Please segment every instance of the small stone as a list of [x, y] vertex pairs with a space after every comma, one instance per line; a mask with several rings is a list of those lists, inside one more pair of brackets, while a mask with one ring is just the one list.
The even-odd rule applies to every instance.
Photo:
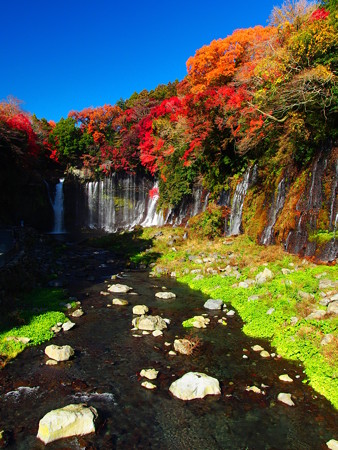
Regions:
[[172, 356], [176, 356], [176, 352], [174, 351], [170, 351], [169, 350], [168, 355]]
[[259, 298], [259, 296], [258, 295], [254, 295], [249, 297], [248, 296], [248, 300], [249, 302], [253, 301], [257, 301]]
[[293, 380], [288, 374], [283, 374], [279, 376], [279, 379], [282, 381], [290, 383], [294, 381]]
[[291, 325], [295, 325], [298, 321], [299, 319], [296, 317], [294, 316], [290, 318], [290, 323]]
[[314, 299], [314, 295], [300, 290], [299, 289], [298, 294], [302, 299], [306, 300], [310, 300]]
[[62, 324], [62, 328], [64, 332], [68, 331], [74, 327], [75, 325], [76, 324], [70, 321], [68, 321]]
[[222, 300], [208, 299], [204, 304], [204, 308], [211, 310], [219, 310], [222, 308], [223, 302]]
[[255, 345], [251, 347], [253, 351], [258, 352], [260, 352], [264, 350], [264, 348], [259, 345]]
[[169, 346], [171, 346], [171, 343], [169, 342], [165, 342], [164, 345], [168, 347]]
[[225, 314], [230, 317], [235, 315], [235, 311], [234, 310], [230, 310]]
[[267, 268], [266, 267], [263, 271], [263, 272], [258, 273], [255, 278], [256, 284], [258, 284], [259, 285], [271, 280], [274, 276], [273, 272], [271, 271]]
[[127, 300], [116, 298], [115, 297], [112, 301], [113, 306], [114, 305], [121, 306], [125, 306], [129, 305], [129, 302]]
[[266, 314], [269, 315], [273, 314], [275, 312], [275, 308], [271, 308], [267, 310]]
[[167, 318], [165, 318], [163, 319], [166, 324], [169, 325], [171, 322], [171, 320]]
[[291, 394], [287, 393], [279, 393], [277, 398], [278, 400], [279, 401], [289, 406], [295, 406], [295, 404], [292, 400], [291, 398]]
[[152, 334], [154, 337], [158, 337], [163, 335], [163, 332], [160, 330], [154, 330], [152, 333]]
[[249, 387], [249, 385], [246, 389], [246, 391], [247, 391], [251, 392], [250, 391], [255, 393], [260, 394], [262, 393], [261, 389], [257, 388], [259, 387], [253, 386]]
[[72, 347], [68, 345], [63, 346], [51, 345], [50, 345], [45, 348], [45, 353], [48, 357], [57, 361], [65, 361], [69, 360], [70, 357], [74, 355], [74, 351]]
[[142, 330], [142, 335], [148, 335], [151, 333], [148, 331], [144, 330], [143, 332]]
[[281, 270], [284, 275], [287, 275], [291, 273], [291, 270], [286, 268], [282, 268]]
[[326, 334], [323, 339], [322, 339], [320, 343], [322, 344], [320, 345], [327, 345], [332, 342], [334, 338], [333, 334]]
[[270, 357], [269, 351], [268, 353], [266, 350], [264, 350], [260, 352], [260, 356], [264, 358], [266, 358]]
[[83, 316], [84, 313], [82, 309], [80, 308], [76, 310], [70, 315], [73, 317], [77, 318]]
[[9, 341], [20, 342], [24, 344], [28, 344], [29, 343], [31, 339], [27, 337], [15, 336], [9, 336], [5, 338], [5, 341]]
[[329, 304], [327, 309], [327, 313], [337, 315], [338, 313], [338, 301], [334, 301]]
[[146, 381], [145, 381], [141, 383], [141, 386], [147, 389], [151, 390], [156, 389], [156, 385], [153, 384], [153, 383]]
[[326, 314], [326, 311], [324, 310], [316, 310], [309, 314], [305, 319], [310, 320], [318, 320], [323, 319]]
[[144, 305], [135, 305], [132, 311], [134, 315], [143, 315], [150, 311], [149, 310], [148, 306]]
[[143, 336], [141, 335], [133, 334], [132, 336], [136, 338], [140, 338]]
[[105, 296], [111, 295], [110, 294], [110, 293], [105, 291], [100, 291], [100, 295]]
[[242, 359], [248, 359], [248, 356], [246, 355], [242, 355]]
[[59, 363], [57, 361], [52, 359], [48, 359], [45, 364], [49, 366], [56, 365]]
[[338, 450], [338, 441], [334, 439], [329, 440], [331, 441], [326, 442], [327, 447], [331, 450]]
[[126, 285], [120, 284], [114, 284], [116, 285], [111, 285], [108, 289], [109, 292], [116, 293], [126, 293], [133, 289], [133, 288]]
[[159, 371], [153, 368], [149, 369], [142, 369], [139, 376], [144, 377], [150, 380], [153, 380], [157, 378]]
[[156, 299], [157, 298], [166, 300], [176, 298], [176, 294], [175, 294], [171, 292], [159, 292], [155, 294]]

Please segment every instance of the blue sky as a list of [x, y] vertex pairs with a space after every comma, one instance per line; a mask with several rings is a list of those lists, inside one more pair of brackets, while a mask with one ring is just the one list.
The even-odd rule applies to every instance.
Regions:
[[246, 1], [208, 0], [135, 1], [95, 0], [0, 0], [1, 12], [0, 41], [0, 100], [11, 95], [23, 101], [23, 108], [39, 116], [57, 121], [72, 109], [79, 110], [89, 106], [98, 106], [107, 103], [113, 104], [121, 97], [126, 99], [134, 92], [154, 88], [159, 84], [165, 84], [176, 79], [182, 80], [186, 74], [186, 60], [199, 48], [217, 38], [225, 37], [235, 29], [266, 24], [273, 6], [282, 2], [277, 0]]

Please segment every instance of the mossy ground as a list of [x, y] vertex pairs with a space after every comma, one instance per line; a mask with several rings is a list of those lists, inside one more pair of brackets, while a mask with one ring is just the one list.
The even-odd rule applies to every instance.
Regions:
[[[337, 332], [338, 318], [327, 314], [323, 320], [310, 320], [305, 317], [315, 309], [325, 308], [319, 304], [322, 294], [319, 288], [320, 279], [337, 280], [337, 266], [318, 265], [285, 252], [280, 246], [261, 247], [244, 235], [233, 238], [218, 238], [212, 241], [191, 237], [183, 240], [184, 228], [161, 228], [163, 235], [153, 238], [160, 230], [148, 228], [138, 235], [138, 239], [144, 239], [147, 243], [152, 242], [152, 247], [131, 256], [132, 261], [145, 264], [156, 260], [156, 266], [152, 263], [154, 275], [174, 272], [179, 282], [187, 283], [191, 288], [202, 291], [211, 298], [220, 299], [237, 310], [244, 322], [243, 331], [253, 337], [268, 338], [279, 354], [286, 358], [297, 360], [303, 363], [308, 382], [320, 393], [330, 400], [333, 405], [338, 409], [338, 369]], [[254, 280], [256, 275], [267, 267], [274, 273], [273, 279], [260, 285], [253, 283], [246, 287], [238, 287], [239, 281]], [[228, 265], [238, 269], [239, 275], [225, 276], [223, 270]], [[325, 334], [334, 334], [333, 340], [328, 345], [320, 345]], [[198, 269], [203, 278], [190, 271]], [[328, 287], [329, 295], [338, 291]], [[292, 317], [297, 317], [297, 323], [293, 324]], [[247, 300], [254, 295], [257, 300]], [[272, 307], [274, 312], [266, 314]], [[301, 293], [312, 294], [307, 296]]]
[[[56, 323], [61, 322], [63, 323], [68, 320], [63, 311], [64, 310], [65, 296], [62, 289], [40, 288], [34, 290], [28, 294], [23, 295], [21, 300], [18, 302], [17, 309], [8, 315], [3, 317], [0, 324], [0, 353], [1, 363], [4, 364], [14, 358], [28, 346], [37, 345], [52, 338], [55, 334], [50, 330]], [[29, 338], [29, 342], [25, 343], [12, 338]]]

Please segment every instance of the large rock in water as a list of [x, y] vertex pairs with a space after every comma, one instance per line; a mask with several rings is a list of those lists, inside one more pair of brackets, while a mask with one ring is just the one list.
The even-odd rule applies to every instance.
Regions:
[[62, 408], [51, 411], [44, 416], [40, 421], [37, 437], [46, 444], [59, 439], [73, 436], [89, 434], [90, 433], [95, 432], [95, 428], [94, 421], [97, 416], [97, 412], [95, 408], [91, 407], [87, 407], [83, 404], [71, 404]]
[[157, 292], [156, 294], [155, 292], [155, 297], [159, 298], [160, 299], [164, 299], [164, 300], [176, 298], [176, 294], [175, 294], [171, 292]]
[[116, 293], [126, 293], [133, 289], [132, 288], [126, 285], [120, 284], [117, 284], [110, 286], [108, 289], [109, 292]]
[[167, 325], [165, 321], [159, 316], [153, 316], [149, 315], [149, 316], [142, 315], [141, 317], [136, 317], [138, 318], [133, 319], [132, 323], [134, 327], [139, 329], [140, 330], [153, 331], [158, 330], [162, 330], [167, 328]]
[[204, 304], [204, 308], [211, 310], [219, 310], [222, 308], [223, 302], [222, 300], [210, 299], [208, 299]]
[[176, 397], [183, 400], [191, 400], [201, 398], [203, 398], [207, 395], [217, 395], [221, 394], [221, 392], [218, 380], [203, 373], [193, 372], [189, 372], [171, 384], [169, 389], [172, 394]]
[[68, 345], [63, 346], [51, 345], [50, 345], [45, 348], [45, 354], [50, 358], [57, 361], [65, 361], [69, 360], [70, 357], [74, 355], [74, 351], [72, 347]]

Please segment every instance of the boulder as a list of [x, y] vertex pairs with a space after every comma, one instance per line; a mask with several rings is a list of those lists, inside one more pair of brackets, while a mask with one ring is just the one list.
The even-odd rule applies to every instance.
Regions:
[[193, 372], [189, 372], [184, 375], [180, 378], [171, 384], [169, 389], [172, 394], [176, 397], [182, 400], [191, 400], [201, 398], [203, 398], [207, 395], [217, 395], [221, 394], [221, 392], [218, 380], [203, 373]]
[[331, 450], [338, 450], [338, 441], [334, 439], [329, 440], [331, 441], [326, 442], [327, 447]]
[[271, 271], [267, 268], [266, 267], [263, 271], [263, 272], [258, 273], [255, 278], [256, 284], [262, 284], [266, 282], [271, 280], [274, 276], [273, 272]]
[[134, 289], [126, 285], [120, 284], [116, 284], [111, 286], [108, 289], [109, 292], [116, 293], [127, 293], [131, 290]]
[[134, 315], [145, 315], [149, 310], [149, 308], [145, 305], [135, 305], [132, 311]]
[[210, 299], [208, 299], [204, 304], [204, 308], [211, 310], [219, 310], [222, 308], [223, 302], [222, 300]]
[[134, 327], [140, 330], [153, 331], [158, 330], [162, 330], [167, 328], [167, 325], [165, 321], [159, 316], [147, 316], [143, 315], [134, 319], [133, 319], [132, 323]]
[[59, 439], [74, 436], [79, 436], [95, 432], [95, 428], [94, 421], [97, 416], [97, 412], [95, 408], [91, 407], [87, 407], [83, 404], [71, 404], [62, 408], [51, 411], [44, 416], [40, 421], [37, 437], [45, 444], [52, 442]]
[[52, 345], [50, 345], [45, 348], [45, 354], [50, 358], [57, 361], [67, 361], [68, 359], [74, 355], [74, 351], [72, 347], [68, 345], [62, 346]]
[[175, 294], [171, 292], [157, 292], [155, 295], [157, 298], [166, 300], [169, 299], [176, 298], [176, 294]]
[[112, 304], [114, 305], [121, 306], [126, 306], [130, 303], [126, 300], [117, 298], [115, 298], [112, 300]]

